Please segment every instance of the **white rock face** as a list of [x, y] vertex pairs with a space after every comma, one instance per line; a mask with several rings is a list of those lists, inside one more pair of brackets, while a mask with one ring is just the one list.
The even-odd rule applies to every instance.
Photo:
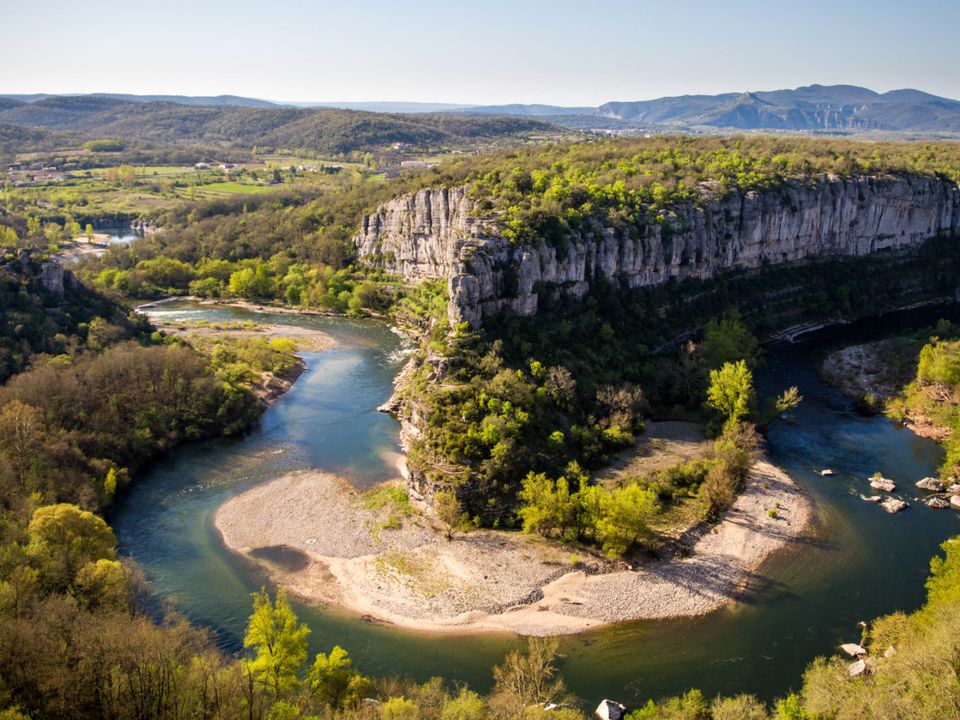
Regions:
[[796, 182], [771, 191], [740, 193], [678, 208], [669, 237], [656, 222], [648, 224], [633, 238], [626, 232], [598, 226], [582, 234], [575, 232], [554, 247], [542, 242], [517, 246], [497, 235], [495, 218], [481, 216], [465, 188], [427, 189], [391, 200], [363, 221], [361, 233], [355, 240], [359, 257], [412, 281], [446, 278], [450, 292], [450, 320], [479, 326], [483, 319], [508, 308], [521, 315], [535, 315], [541, 301], [555, 293], [583, 297], [598, 274], [627, 287], [651, 286], [675, 279], [710, 278], [721, 272], [800, 262], [813, 257], [861, 256], [883, 250], [915, 246], [932, 237], [960, 234], [960, 187], [955, 183], [925, 176], [838, 178], [832, 176], [818, 182]]

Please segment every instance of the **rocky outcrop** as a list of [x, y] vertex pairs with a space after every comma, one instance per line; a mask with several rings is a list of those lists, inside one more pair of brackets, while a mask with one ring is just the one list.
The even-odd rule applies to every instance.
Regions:
[[37, 266], [32, 256], [31, 251], [22, 249], [17, 252], [22, 271], [27, 271], [34, 275], [41, 286], [49, 293], [57, 298], [63, 298], [66, 289], [76, 289], [77, 281], [71, 272], [65, 269], [61, 260], [55, 257], [42, 261]]
[[930, 237], [960, 234], [960, 188], [952, 181], [923, 176], [828, 178], [816, 182], [791, 182], [777, 189], [716, 197], [705, 188], [702, 201], [677, 207], [666, 223], [651, 222], [630, 231], [591, 224], [556, 243], [513, 244], [498, 234], [496, 217], [481, 214], [465, 188], [427, 189], [394, 199], [363, 220], [361, 233], [355, 240], [360, 258], [413, 282], [429, 279], [447, 279], [450, 293], [449, 315], [452, 322], [466, 321], [476, 326], [505, 308], [526, 316], [535, 314], [543, 301], [560, 294], [582, 298], [599, 276], [625, 287], [653, 286], [673, 279], [710, 278], [724, 272], [803, 262], [815, 258], [855, 256], [919, 245]]

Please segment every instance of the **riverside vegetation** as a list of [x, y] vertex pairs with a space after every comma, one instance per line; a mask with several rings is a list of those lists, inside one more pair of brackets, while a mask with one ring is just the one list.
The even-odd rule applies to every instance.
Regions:
[[[550, 716], [582, 717], [575, 701], [563, 693], [554, 646], [538, 640], [495, 671], [495, 690], [488, 699], [435, 681], [420, 686], [403, 680], [363, 678], [336, 647], [305, 669], [304, 635], [283, 596], [257, 595], [242, 660], [223, 656], [200, 631], [175, 617], [156, 625], [143, 612], [143, 584], [131, 562], [117, 560], [113, 533], [98, 514], [146, 460], [185, 440], [239, 431], [257, 411], [250, 385], [257, 373], [285, 365], [284, 348], [226, 349], [218, 360], [160, 335], [95, 292], [59, 313], [29, 272], [9, 253], [4, 257], [5, 288], [23, 322], [5, 316], [2, 337], [8, 373], [17, 373], [0, 391], [0, 705], [8, 718], [27, 717], [345, 717], [402, 719], [540, 717], [547, 701], [564, 706]], [[522, 525], [544, 534], [589, 541], [616, 555], [648, 542], [648, 516], [659, 505], [695, 499], [709, 514], [721, 507], [749, 462], [755, 436], [746, 421], [764, 422], [769, 415], [757, 411], [748, 368], [760, 358], [748, 326], [764, 327], [753, 317], [715, 319], [727, 298], [748, 298], [746, 287], [715, 283], [699, 302], [685, 303], [683, 328], [705, 326], [702, 342], [654, 352], [676, 314], [652, 312], [669, 288], [638, 295], [602, 289], [566, 318], [546, 317], [539, 330], [526, 321], [505, 317], [482, 335], [444, 326], [444, 290], [430, 283], [413, 290], [351, 265], [350, 234], [362, 209], [395, 189], [363, 185], [345, 193], [185, 205], [162, 216], [166, 232], [84, 266], [79, 273], [102, 291], [117, 295], [193, 293], [358, 313], [387, 311], [422, 330], [426, 349], [452, 366], [442, 385], [430, 385], [427, 369], [414, 376], [409, 388], [427, 390], [428, 432], [409, 458], [454, 478], [467, 467], [482, 482], [449, 503], [451, 520]], [[721, 191], [823, 172], [957, 172], [956, 146], [876, 146], [763, 139], [694, 141], [676, 139], [567, 145], [537, 155], [516, 150], [469, 159], [399, 183], [398, 188], [470, 178], [521, 239], [528, 232], [548, 234], [594, 211], [629, 224], [633, 212], [660, 214], [690, 192], [686, 178], [715, 181]], [[869, 675], [851, 682], [833, 660], [811, 665], [801, 692], [778, 703], [773, 717], [854, 717], [866, 703], [877, 717], [943, 717], [958, 712], [955, 664], [960, 555], [953, 540], [933, 565], [926, 608], [874, 624], [869, 645], [875, 657], [890, 643], [898, 649]], [[591, 489], [586, 474], [629, 445], [649, 412], [712, 420], [720, 437], [710, 458], [611, 488]], [[768, 709], [750, 697], [707, 701], [696, 692], [635, 711], [634, 718], [767, 717]], [[4, 211], [5, 245], [46, 244], [23, 217]], [[835, 305], [831, 296], [815, 299], [824, 277], [843, 270], [814, 267], [794, 276], [814, 281], [814, 313]], [[944, 285], [953, 277], [949, 259], [937, 267]], [[574, 337], [600, 338], [598, 342], [573, 348]], [[799, 400], [787, 392], [775, 410]]]

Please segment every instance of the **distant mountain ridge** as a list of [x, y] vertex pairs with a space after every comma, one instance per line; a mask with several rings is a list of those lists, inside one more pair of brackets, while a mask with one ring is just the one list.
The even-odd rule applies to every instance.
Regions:
[[[505, 117], [537, 119], [576, 129], [675, 131], [765, 131], [858, 132], [873, 131], [922, 133], [931, 134], [960, 132], [960, 102], [914, 89], [901, 89], [882, 93], [852, 85], [813, 85], [793, 89], [668, 97], [639, 101], [612, 101], [596, 107], [535, 104], [482, 105], [412, 102], [310, 102], [280, 103], [231, 95], [208, 96], [95, 94], [74, 96], [45, 95], [0, 95], [0, 123], [70, 130], [86, 130], [90, 127], [71, 127], [72, 122], [83, 122], [91, 116], [82, 106], [98, 107], [109, 113], [111, 102], [138, 105], [147, 116], [162, 114], [157, 107], [164, 106], [168, 115], [187, 105], [193, 112], [184, 112], [183, 125], [197, 122], [195, 113], [231, 110], [257, 110], [281, 113], [299, 113], [326, 108], [405, 116], [451, 116], [482, 118]], [[176, 123], [168, 117], [154, 135], [169, 135]]]
[[47, 100], [53, 98], [76, 97], [102, 98], [133, 102], [165, 102], [196, 106], [231, 107], [252, 107], [259, 108], [282, 107], [281, 103], [232, 95], [204, 96], [164, 95], [144, 95], [109, 93], [69, 94], [40, 94], [0, 94], [0, 110], [4, 107], [3, 103], [8, 100], [26, 103], [32, 103]]
[[960, 132], [960, 101], [939, 97], [914, 89], [896, 90], [881, 94], [865, 88], [845, 85], [830, 86], [812, 85], [791, 90], [668, 97], [645, 101], [607, 103], [597, 108], [596, 115], [636, 126], [669, 126], [681, 128], [707, 127], [752, 130], [866, 130]]

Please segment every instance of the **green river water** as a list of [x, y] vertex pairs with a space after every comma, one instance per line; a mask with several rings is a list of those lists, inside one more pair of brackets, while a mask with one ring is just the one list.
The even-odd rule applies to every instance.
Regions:
[[[828, 344], [866, 338], [936, 318], [928, 311], [821, 332], [805, 343], [768, 348], [766, 362], [756, 376], [760, 395], [797, 384], [805, 398], [793, 423], [777, 423], [769, 431], [769, 455], [811, 494], [816, 506], [819, 539], [776, 555], [762, 570], [767, 582], [744, 602], [700, 618], [623, 624], [562, 640], [563, 671], [569, 686], [590, 705], [607, 696], [629, 704], [698, 686], [707, 694], [750, 692], [768, 700], [797, 687], [804, 667], [815, 655], [832, 653], [838, 643], [860, 639], [856, 622], [900, 609], [911, 610], [921, 604], [928, 562], [944, 539], [960, 532], [960, 513], [931, 510], [914, 502], [913, 481], [934, 473], [943, 456], [939, 446], [881, 418], [857, 415], [851, 403], [816, 377], [815, 360]], [[235, 493], [292, 470], [315, 467], [347, 475], [358, 486], [368, 486], [394, 475], [385, 455], [397, 451], [397, 422], [375, 410], [391, 393], [393, 379], [410, 350], [404, 338], [383, 323], [268, 313], [179, 302], [153, 307], [149, 314], [167, 319], [242, 320], [317, 327], [336, 339], [337, 345], [324, 353], [306, 353], [307, 371], [243, 438], [199, 443], [179, 449], [141, 475], [110, 516], [123, 552], [139, 562], [156, 594], [195, 623], [211, 628], [224, 650], [238, 651], [253, 592], [267, 581], [259, 570], [225, 550], [211, 521], [216, 508]], [[510, 636], [483, 634], [455, 636], [407, 632], [365, 622], [329, 609], [296, 604], [299, 617], [311, 627], [311, 652], [343, 645], [366, 674], [403, 674], [422, 680], [437, 675], [466, 682], [482, 692], [492, 684], [490, 668], [520, 641]], [[877, 470], [897, 480], [912, 508], [893, 517], [857, 497], [868, 489], [866, 478]], [[823, 479], [816, 471], [832, 467], [837, 475]]]

